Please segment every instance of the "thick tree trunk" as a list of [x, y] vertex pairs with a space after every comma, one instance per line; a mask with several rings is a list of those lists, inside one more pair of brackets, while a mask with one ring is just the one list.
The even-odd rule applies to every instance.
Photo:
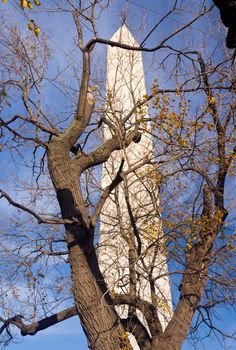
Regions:
[[193, 318], [195, 311], [200, 299], [198, 296], [199, 294], [201, 295], [203, 290], [203, 286], [201, 282], [198, 282], [197, 291], [197, 296], [195, 295], [193, 288], [190, 295], [181, 296], [176, 309], [172, 318], [162, 335], [152, 343], [152, 349], [165, 350], [180, 350], [182, 347]]
[[83, 328], [88, 340], [91, 349], [102, 350], [120, 349], [120, 337], [124, 330], [120, 323], [119, 319], [112, 305], [102, 276], [98, 268], [97, 258], [94, 250], [92, 246], [89, 248], [86, 243], [82, 248], [79, 244], [73, 244], [73, 241], [69, 246], [69, 253], [73, 291], [78, 311]]
[[180, 294], [180, 298], [172, 318], [165, 330], [158, 340], [153, 345], [152, 349], [165, 350], [180, 350], [187, 335], [187, 333], [190, 327], [197, 307], [202, 297], [203, 290], [207, 280], [208, 266], [207, 262], [214, 239], [213, 233], [208, 235], [208, 238], [206, 238], [206, 242], [198, 244], [194, 247], [191, 250], [187, 255], [186, 266], [186, 272], [183, 277], [181, 290]]
[[[76, 220], [76, 223], [65, 225], [71, 271], [72, 286], [75, 302], [84, 331], [87, 337], [90, 348], [94, 350], [119, 350], [121, 343], [120, 336], [124, 333], [124, 329], [116, 312], [112, 303], [103, 277], [99, 269], [96, 253], [94, 249], [92, 233], [87, 219], [80, 187], [80, 174], [77, 163], [76, 166], [63, 149], [63, 142], [60, 146], [58, 142], [50, 144], [48, 155], [48, 160], [49, 168], [52, 180], [57, 193], [58, 200], [61, 210], [63, 219]], [[129, 343], [126, 348], [129, 349]]]

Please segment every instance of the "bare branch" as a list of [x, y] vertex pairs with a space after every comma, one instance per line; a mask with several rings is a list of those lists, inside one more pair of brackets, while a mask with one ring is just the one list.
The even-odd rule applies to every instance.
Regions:
[[108, 45], [115, 47], [123, 48], [123, 49], [135, 51], [150, 52], [154, 52], [160, 49], [165, 48], [165, 43], [170, 39], [191, 25], [204, 15], [209, 12], [213, 9], [214, 5], [207, 10], [207, 9], [203, 12], [201, 13], [192, 20], [188, 22], [188, 23], [181, 27], [173, 33], [168, 36], [158, 45], [152, 48], [145, 48], [141, 46], [136, 47], [116, 42], [99, 38], [93, 39], [88, 42], [86, 46], [86, 48], [88, 51], [97, 43]]
[[54, 314], [31, 324], [25, 324], [22, 320], [23, 316], [19, 315], [17, 315], [13, 317], [6, 320], [5, 321], [2, 317], [0, 320], [4, 323], [0, 330], [0, 334], [3, 334], [2, 333], [7, 326], [12, 325], [16, 326], [21, 331], [21, 335], [24, 336], [30, 335], [34, 335], [38, 332], [48, 328], [60, 322], [75, 316], [78, 314], [77, 311], [76, 307], [72, 307], [70, 308], [69, 308]]
[[75, 220], [63, 220], [51, 218], [44, 218], [40, 216], [35, 212], [27, 207], [14, 201], [7, 193], [2, 190], [0, 190], [0, 199], [2, 198], [6, 198], [9, 203], [13, 206], [26, 212], [36, 218], [39, 224], [74, 224], [78, 221]]
[[91, 219], [91, 225], [94, 226], [95, 226], [96, 223], [99, 215], [100, 215], [101, 211], [106, 200], [114, 189], [123, 179], [122, 172], [124, 163], [124, 159], [122, 159], [120, 166], [115, 177], [111, 183], [111, 184], [106, 187], [103, 191], [101, 196], [97, 204], [93, 215]]
[[92, 166], [98, 165], [104, 163], [109, 157], [113, 151], [122, 149], [130, 145], [132, 141], [133, 141], [137, 140], [140, 136], [140, 132], [136, 130], [133, 130], [128, 132], [122, 143], [119, 138], [120, 137], [116, 137], [109, 139], [102, 144], [98, 149], [94, 151], [89, 154], [79, 155], [81, 156], [77, 157], [77, 161], [83, 171], [91, 167]]

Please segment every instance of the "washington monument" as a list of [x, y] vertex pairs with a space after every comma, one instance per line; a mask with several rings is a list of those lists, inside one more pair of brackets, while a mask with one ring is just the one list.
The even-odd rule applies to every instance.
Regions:
[[[136, 295], [140, 298], [151, 302], [156, 306], [159, 319], [164, 329], [172, 314], [171, 294], [166, 259], [163, 249], [163, 234], [159, 210], [159, 198], [157, 176], [152, 176], [158, 173], [153, 162], [154, 152], [147, 106], [133, 110], [138, 101], [144, 100], [146, 94], [143, 65], [141, 52], [109, 46], [107, 56], [106, 101], [106, 109], [104, 133], [104, 138], [109, 139], [115, 131], [119, 130], [121, 142], [125, 133], [137, 127], [141, 130], [141, 138], [131, 145], [113, 153], [104, 167], [102, 173], [102, 188], [108, 186], [122, 169], [122, 181], [112, 192], [103, 209], [100, 222], [100, 241], [99, 254], [100, 266], [110, 290], [115, 293]], [[139, 46], [125, 24], [123, 24], [110, 40], [134, 46]], [[124, 305], [117, 308], [118, 313], [122, 318], [135, 317], [148, 329], [144, 317], [141, 312], [133, 307]], [[140, 349], [131, 335], [130, 340], [134, 349]]]

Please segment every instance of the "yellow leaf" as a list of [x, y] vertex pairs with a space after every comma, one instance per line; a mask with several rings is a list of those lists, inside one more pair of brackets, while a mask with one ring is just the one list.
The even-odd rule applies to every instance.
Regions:
[[7, 95], [7, 94], [4, 84], [2, 90], [1, 95], [2, 97], [6, 97]]
[[186, 244], [186, 247], [189, 251], [192, 247], [192, 246], [188, 241]]
[[28, 25], [28, 29], [32, 31], [33, 29], [34, 31], [34, 24], [31, 22], [29, 22]]
[[21, 0], [20, 5], [22, 9], [25, 9], [26, 8], [28, 4], [27, 0]]
[[127, 338], [128, 337], [126, 333], [124, 333], [126, 332], [122, 333], [119, 337], [121, 341], [125, 341]]
[[210, 97], [212, 98], [209, 98], [208, 102], [209, 100], [209, 104], [210, 102], [211, 104], [215, 102], [216, 99], [214, 97]]
[[40, 32], [40, 28], [37, 26], [35, 26], [34, 32], [37, 37], [39, 36]]
[[27, 3], [28, 8], [31, 10], [33, 9], [33, 6], [31, 2], [29, 0]]

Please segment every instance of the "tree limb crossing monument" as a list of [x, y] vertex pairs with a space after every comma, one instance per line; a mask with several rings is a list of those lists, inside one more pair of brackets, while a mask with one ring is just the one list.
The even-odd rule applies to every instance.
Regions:
[[[152, 303], [156, 307], [161, 327], [165, 328], [172, 314], [172, 305], [167, 263], [163, 248], [163, 236], [159, 210], [158, 182], [153, 174], [157, 174], [155, 166], [151, 164], [154, 154], [153, 145], [149, 122], [143, 122], [148, 116], [147, 107], [134, 109], [137, 102], [143, 100], [146, 93], [144, 75], [141, 52], [108, 46], [107, 67], [106, 97], [107, 95], [104, 135], [105, 139], [111, 138], [114, 133], [119, 133], [122, 144], [123, 135], [138, 126], [142, 128], [142, 136], [138, 143], [133, 143], [128, 147], [123, 147], [121, 151], [115, 151], [103, 167], [102, 176], [102, 188], [110, 185], [122, 167], [123, 180], [111, 193], [103, 208], [100, 223], [99, 261], [101, 269], [105, 276], [106, 281], [111, 293], [132, 295]], [[132, 306], [123, 305], [116, 308], [122, 318], [130, 318], [133, 314], [137, 316], [149, 333], [149, 328], [141, 311]], [[134, 46], [139, 46], [125, 24], [114, 35], [111, 40]], [[140, 349], [131, 335], [130, 339], [134, 349]]]

